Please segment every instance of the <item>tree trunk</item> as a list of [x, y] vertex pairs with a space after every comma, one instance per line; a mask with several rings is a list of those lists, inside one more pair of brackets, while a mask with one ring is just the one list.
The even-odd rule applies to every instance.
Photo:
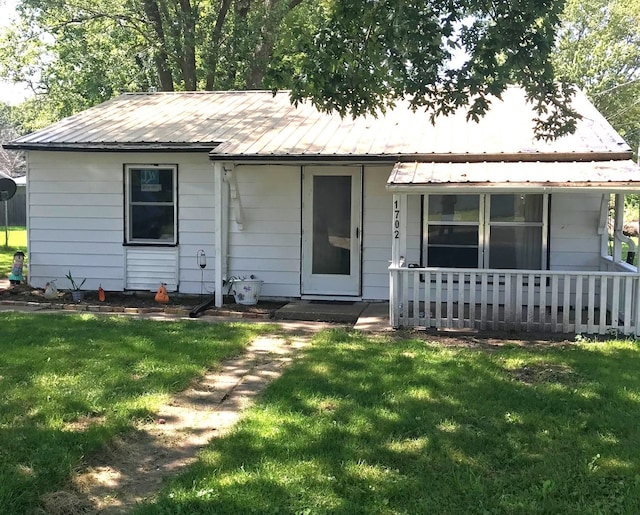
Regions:
[[196, 71], [195, 33], [196, 17], [195, 8], [192, 8], [190, 0], [180, 0], [180, 5], [182, 17], [183, 34], [182, 35], [183, 40], [182, 65], [182, 70], [185, 90], [190, 91], [195, 91], [197, 86]]
[[214, 28], [211, 35], [210, 47], [208, 57], [206, 61], [207, 65], [207, 72], [205, 90], [213, 90], [217, 68], [219, 52], [218, 50], [225, 20], [231, 5], [231, 0], [223, 0], [220, 7]]
[[[265, 0], [265, 18], [262, 25], [260, 38], [254, 50], [253, 58], [247, 74], [246, 85], [247, 89], [261, 89], [263, 86], [262, 82], [273, 53], [274, 46], [277, 38], [277, 27], [282, 20], [285, 14], [278, 13], [278, 5], [280, 0]], [[287, 6], [289, 12], [300, 4], [303, 0], [291, 0]]]
[[174, 91], [174, 85], [173, 78], [166, 49], [167, 42], [165, 36], [160, 13], [159, 8], [155, 0], [144, 0], [144, 8], [145, 14], [151, 25], [158, 41], [157, 48], [154, 49], [154, 59], [158, 76], [160, 91]]
[[234, 26], [231, 47], [231, 51], [236, 57], [235, 59], [231, 59], [227, 71], [227, 79], [231, 88], [235, 86], [237, 71], [237, 61], [240, 48], [240, 40], [244, 35], [243, 33], [246, 29], [248, 12], [249, 14], [251, 0], [234, 0]]

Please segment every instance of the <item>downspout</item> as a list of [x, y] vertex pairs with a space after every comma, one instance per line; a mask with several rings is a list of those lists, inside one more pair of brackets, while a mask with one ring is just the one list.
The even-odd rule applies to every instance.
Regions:
[[215, 263], [214, 278], [215, 284], [214, 288], [215, 296], [215, 306], [219, 308], [223, 306], [223, 279], [224, 273], [223, 269], [224, 257], [224, 247], [223, 243], [224, 225], [224, 214], [223, 197], [222, 193], [223, 189], [223, 174], [224, 172], [222, 163], [218, 162], [214, 162], [214, 205], [215, 221], [214, 225], [215, 253]]
[[229, 276], [229, 258], [230, 218], [231, 214], [230, 197], [230, 190], [229, 185], [225, 179], [226, 172], [223, 164], [222, 183], [221, 187], [222, 199], [222, 207], [224, 215], [222, 221], [223, 232], [222, 235], [222, 272], [223, 286], [225, 286]]

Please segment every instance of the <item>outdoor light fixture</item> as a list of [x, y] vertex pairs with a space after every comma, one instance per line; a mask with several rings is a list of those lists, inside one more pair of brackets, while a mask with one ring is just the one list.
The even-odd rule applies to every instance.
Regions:
[[203, 269], [207, 266], [206, 259], [206, 255], [204, 250], [203, 249], [199, 249], [196, 254], [198, 266], [202, 269]]
[[206, 255], [204, 249], [199, 249], [196, 254], [197, 263], [201, 270], [201, 290], [200, 294], [202, 298], [204, 288], [204, 270], [207, 264], [206, 261]]

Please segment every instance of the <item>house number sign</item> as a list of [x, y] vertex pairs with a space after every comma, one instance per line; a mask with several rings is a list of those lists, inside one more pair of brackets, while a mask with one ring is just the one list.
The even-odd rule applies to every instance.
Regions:
[[399, 239], [400, 233], [400, 212], [398, 200], [394, 200], [394, 239]]

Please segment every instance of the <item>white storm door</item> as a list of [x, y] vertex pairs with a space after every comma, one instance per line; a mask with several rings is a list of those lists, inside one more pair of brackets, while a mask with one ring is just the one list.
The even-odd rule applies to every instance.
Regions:
[[357, 296], [361, 294], [360, 279], [361, 247], [360, 243], [361, 221], [362, 168], [353, 166], [315, 166], [303, 168], [303, 224], [302, 247], [302, 281], [301, 290], [303, 295], [350, 296]]

